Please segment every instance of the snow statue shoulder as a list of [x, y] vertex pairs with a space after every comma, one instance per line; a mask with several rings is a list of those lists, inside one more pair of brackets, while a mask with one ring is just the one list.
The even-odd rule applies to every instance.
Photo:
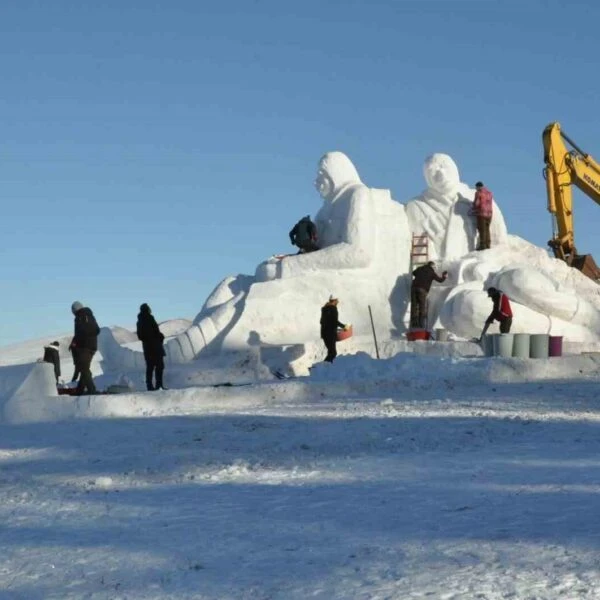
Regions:
[[[428, 234], [430, 249], [430, 258], [442, 260], [461, 257], [474, 250], [477, 236], [475, 217], [471, 215], [475, 190], [461, 182], [457, 165], [449, 155], [441, 153], [434, 153], [425, 159], [423, 172], [427, 187], [420, 195], [407, 202], [406, 207], [411, 233], [417, 235]], [[507, 235], [506, 225], [500, 209], [494, 201], [493, 206], [493, 215], [490, 228], [492, 246], [505, 243]]]

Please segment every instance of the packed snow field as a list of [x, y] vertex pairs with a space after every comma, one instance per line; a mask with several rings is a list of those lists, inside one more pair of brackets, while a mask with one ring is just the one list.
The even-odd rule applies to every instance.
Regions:
[[308, 377], [229, 385], [197, 385], [203, 361], [187, 366], [187, 387], [165, 391], [76, 398], [21, 396], [23, 419], [0, 423], [0, 512], [4, 528], [0, 540], [0, 597], [12, 600], [71, 599], [384, 599], [600, 599], [600, 530], [596, 517], [600, 487], [600, 416], [598, 354], [547, 359], [450, 358], [401, 354], [379, 362], [365, 355], [340, 356], [333, 365], [317, 365]]

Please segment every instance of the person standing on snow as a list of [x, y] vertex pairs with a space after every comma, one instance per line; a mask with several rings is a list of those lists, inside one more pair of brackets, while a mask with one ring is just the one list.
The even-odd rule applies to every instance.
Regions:
[[[146, 384], [148, 392], [160, 389], [166, 389], [163, 385], [164, 359], [165, 352], [163, 347], [164, 337], [147, 303], [143, 303], [140, 307], [140, 311], [137, 320], [137, 336], [142, 342], [144, 356], [146, 363]], [[155, 385], [153, 385], [153, 376], [155, 373]]]
[[493, 212], [493, 196], [491, 191], [485, 187], [483, 183], [479, 181], [475, 185], [476, 191], [473, 203], [472, 213], [476, 218], [476, 224], [479, 237], [479, 243], [476, 250], [484, 250], [490, 248], [491, 240], [490, 229]]
[[100, 329], [91, 309], [85, 306], [80, 302], [77, 301], [72, 303], [71, 310], [74, 316], [74, 336], [70, 346], [72, 347], [76, 367], [80, 372], [80, 378], [76, 390], [76, 395], [83, 395], [87, 389], [87, 394], [95, 394], [96, 390], [93, 378], [91, 372], [91, 363], [94, 355], [97, 350], [97, 338], [100, 332]]
[[486, 320], [485, 325], [479, 340], [481, 340], [494, 320], [498, 320], [500, 324], [500, 333], [509, 333], [512, 325], [512, 309], [508, 296], [501, 291], [491, 286], [487, 291], [488, 296], [493, 300], [493, 309], [489, 316]]
[[332, 363], [337, 355], [336, 345], [337, 341], [337, 332], [338, 328], [346, 329], [346, 326], [338, 320], [338, 311], [337, 307], [339, 300], [330, 294], [328, 302], [322, 307], [320, 323], [321, 331], [321, 335], [327, 350], [327, 354], [324, 360]]
[[444, 282], [447, 277], [447, 271], [444, 271], [441, 276], [437, 275], [434, 268], [434, 261], [431, 261], [419, 267], [413, 271], [413, 278], [411, 286], [411, 307], [410, 326], [414, 328], [425, 328], [427, 323], [427, 310], [428, 306], [427, 301], [428, 295], [433, 281]]
[[57, 385], [61, 375], [61, 371], [59, 351], [59, 341], [53, 341], [52, 343], [44, 347], [44, 353], [42, 361], [52, 364], [54, 368], [54, 371]]
[[292, 229], [289, 233], [291, 243], [299, 248], [301, 253], [308, 253], [319, 249], [316, 243], [317, 239], [317, 233], [315, 224], [311, 220], [309, 214], [300, 220]]

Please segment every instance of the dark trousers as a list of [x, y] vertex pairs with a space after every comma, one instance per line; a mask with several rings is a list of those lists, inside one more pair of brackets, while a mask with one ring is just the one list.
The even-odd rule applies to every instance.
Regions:
[[322, 338], [326, 347], [327, 351], [327, 355], [325, 361], [332, 363], [337, 355], [336, 345], [337, 339], [337, 334], [329, 335]]
[[[156, 389], [162, 388], [163, 386], [164, 359], [161, 353], [159, 356], [146, 356], [146, 384], [149, 391]], [[153, 386], [153, 375], [155, 375], [155, 386]]]
[[311, 240], [308, 240], [307, 242], [296, 244], [300, 248], [299, 253], [307, 253], [315, 251], [319, 249], [315, 242]]
[[428, 291], [421, 288], [415, 288], [414, 285], [411, 289], [411, 305], [410, 326], [416, 328], [427, 328], [427, 314], [428, 302], [427, 304]]
[[491, 221], [491, 217], [485, 217], [477, 216], [477, 227], [479, 238], [478, 250], [489, 249], [491, 244], [490, 227]]
[[82, 348], [76, 350], [74, 354], [76, 358], [76, 368], [78, 368], [80, 372], [79, 382], [76, 389], [76, 394], [81, 395], [87, 392], [89, 394], [95, 394], [96, 390], [90, 368], [93, 356], [95, 352], [88, 349]]
[[75, 350], [72, 350], [72, 357], [74, 365], [74, 372], [72, 377], [71, 382], [76, 382], [78, 379], [80, 374], [80, 370], [77, 363], [77, 354]]
[[500, 333], [509, 333], [512, 325], [512, 317], [507, 317], [501, 320], [500, 321], [500, 326], [499, 324]]

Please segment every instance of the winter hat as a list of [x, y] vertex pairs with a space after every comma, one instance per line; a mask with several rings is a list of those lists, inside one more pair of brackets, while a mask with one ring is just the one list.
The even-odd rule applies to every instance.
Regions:
[[331, 294], [329, 297], [329, 302], [339, 302], [338, 298]]
[[81, 302], [77, 301], [76, 301], [72, 303], [71, 309], [73, 314], [74, 314], [84, 307], [84, 306]]
[[152, 311], [147, 303], [144, 303], [140, 305], [140, 312], [145, 313], [149, 313]]
[[50, 345], [50, 346], [54, 346], [58, 348], [59, 346], [59, 342], [57, 341], [53, 341]]

